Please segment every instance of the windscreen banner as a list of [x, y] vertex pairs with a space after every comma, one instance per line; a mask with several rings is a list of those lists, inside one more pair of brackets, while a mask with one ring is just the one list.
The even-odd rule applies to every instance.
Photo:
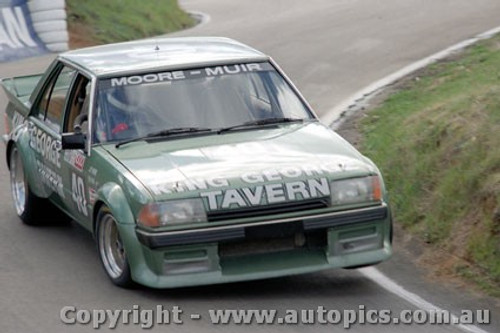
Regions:
[[40, 55], [49, 52], [35, 33], [31, 19], [30, 14], [26, 0], [0, 0], [0, 62], [14, 61], [22, 58]]

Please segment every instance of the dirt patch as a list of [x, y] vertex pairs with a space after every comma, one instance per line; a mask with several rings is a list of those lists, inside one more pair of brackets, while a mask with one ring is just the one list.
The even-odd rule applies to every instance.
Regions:
[[89, 27], [77, 21], [68, 24], [69, 40], [69, 49], [76, 49], [96, 45], [96, 43], [91, 37], [93, 34]]

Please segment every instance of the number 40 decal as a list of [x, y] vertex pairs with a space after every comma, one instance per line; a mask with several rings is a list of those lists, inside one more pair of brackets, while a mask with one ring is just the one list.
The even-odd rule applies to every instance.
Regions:
[[79, 212], [88, 217], [87, 202], [85, 196], [85, 188], [84, 183], [82, 177], [78, 176], [74, 173], [72, 173], [72, 199], [76, 204]]

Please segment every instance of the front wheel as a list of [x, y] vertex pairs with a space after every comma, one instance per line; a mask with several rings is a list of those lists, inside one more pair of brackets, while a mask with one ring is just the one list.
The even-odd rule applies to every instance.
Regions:
[[107, 207], [102, 207], [97, 216], [97, 244], [100, 260], [106, 273], [113, 283], [121, 287], [129, 287], [133, 285], [131, 277], [130, 270], [125, 249], [117, 227], [117, 222]]

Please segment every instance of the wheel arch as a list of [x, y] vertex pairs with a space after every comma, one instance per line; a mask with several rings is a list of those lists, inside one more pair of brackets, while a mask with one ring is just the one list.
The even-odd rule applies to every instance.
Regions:
[[23, 136], [19, 136], [17, 140], [11, 139], [8, 142], [6, 148], [6, 158], [8, 170], [10, 170], [10, 156], [13, 148], [16, 147], [18, 151], [21, 158], [28, 184], [32, 192], [39, 197], [44, 198], [48, 197], [43, 184], [40, 177], [37, 177], [38, 172], [37, 168], [37, 164], [35, 156], [29, 145], [29, 138], [26, 140], [22, 140]]
[[99, 212], [103, 206], [106, 206], [105, 202], [103, 200], [99, 200], [95, 202], [92, 213], [92, 233], [94, 236], [95, 237], [97, 232], [96, 227], [97, 229], [97, 217], [99, 213]]
[[97, 217], [100, 210], [105, 206], [109, 209], [119, 224], [135, 224], [134, 216], [131, 209], [128, 201], [122, 188], [117, 183], [106, 183], [97, 191], [98, 197], [93, 207], [92, 216], [92, 232], [95, 237], [97, 230]]
[[10, 169], [10, 157], [11, 151], [13, 147], [15, 144], [13, 140], [9, 140], [6, 147], [6, 156], [5, 156], [8, 169], [9, 171]]

